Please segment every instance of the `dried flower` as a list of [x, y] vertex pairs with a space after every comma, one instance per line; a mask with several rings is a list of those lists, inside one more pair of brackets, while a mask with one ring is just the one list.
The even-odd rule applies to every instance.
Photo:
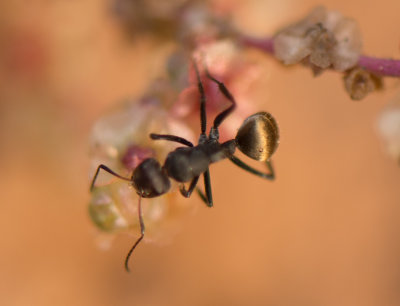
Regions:
[[[149, 134], [153, 132], [179, 135], [193, 141], [193, 134], [185, 125], [176, 121], [162, 105], [146, 98], [138, 103], [131, 102], [121, 105], [95, 123], [91, 137], [90, 147], [92, 168], [91, 176], [99, 164], [105, 164], [119, 174], [126, 177], [130, 177], [133, 168], [144, 159], [151, 156], [162, 161], [170, 151], [176, 147], [175, 143], [163, 141], [154, 141], [149, 138]], [[139, 227], [137, 212], [138, 196], [128, 182], [113, 178], [106, 173], [101, 172], [95, 188], [91, 195], [89, 206], [89, 213], [94, 223], [102, 230], [108, 232], [118, 232], [122, 231], [133, 232], [138, 231]], [[189, 201], [184, 201], [180, 195], [176, 192], [177, 188], [173, 188], [171, 192], [165, 196], [146, 200], [143, 206], [144, 219], [149, 233], [146, 237], [160, 240], [155, 236], [163, 236], [164, 228], [174, 226], [174, 221], [187, 211], [190, 206]]]
[[217, 12], [218, 11], [209, 1], [191, 0], [172, 0], [168, 1], [146, 0], [113, 0], [113, 10], [115, 15], [130, 37], [143, 33], [149, 33], [159, 38], [176, 39], [188, 49], [193, 49], [200, 43], [217, 39], [233, 35], [234, 31], [228, 18]]
[[323, 7], [317, 7], [305, 18], [281, 30], [275, 35], [274, 42], [275, 56], [286, 64], [295, 64], [303, 61], [310, 65], [321, 69], [332, 68], [339, 71], [344, 71], [356, 65], [362, 49], [361, 34], [357, 24], [354, 20], [343, 16], [338, 12], [332, 11], [328, 11]]
[[351, 99], [356, 100], [360, 100], [364, 98], [369, 93], [382, 88], [382, 79], [379, 77], [358, 67], [356, 67], [346, 72], [344, 76], [344, 82], [346, 90], [350, 94]]
[[191, 0], [173, 0], [167, 1], [145, 0], [114, 0], [112, 6], [114, 13], [125, 29], [127, 34], [132, 37], [144, 32], [149, 32], [161, 38], [174, 35], [179, 25], [179, 19], [172, 17], [180, 14], [180, 12], [186, 3], [193, 1]]

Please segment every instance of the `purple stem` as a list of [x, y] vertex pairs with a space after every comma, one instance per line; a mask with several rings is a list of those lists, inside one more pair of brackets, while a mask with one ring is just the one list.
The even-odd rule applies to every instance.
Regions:
[[388, 59], [384, 59], [366, 56], [362, 55], [359, 59], [358, 64], [361, 67], [375, 74], [385, 76], [400, 77], [400, 60]]
[[[361, 55], [358, 62], [359, 66], [372, 73], [383, 76], [400, 77], [400, 60], [378, 58], [362, 55]], [[242, 35], [240, 38], [241, 43], [246, 46], [255, 48], [274, 55], [274, 49], [273, 38], [268, 37], [266, 38], [255, 38], [250, 36]]]
[[269, 53], [273, 55], [274, 53], [274, 46], [273, 39], [271, 38], [257, 38], [249, 36], [243, 35], [239, 37], [239, 39], [242, 44], [246, 46], [253, 47]]

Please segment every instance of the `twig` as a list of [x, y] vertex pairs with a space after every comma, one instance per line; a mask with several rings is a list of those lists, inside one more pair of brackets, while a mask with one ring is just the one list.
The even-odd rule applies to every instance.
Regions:
[[[372, 73], [382, 76], [396, 77], [400, 77], [400, 60], [379, 58], [361, 55], [358, 62], [359, 66]], [[273, 38], [269, 37], [265, 38], [256, 38], [245, 35], [241, 35], [240, 38], [241, 43], [246, 46], [255, 48], [270, 54], [274, 55], [274, 45]]]

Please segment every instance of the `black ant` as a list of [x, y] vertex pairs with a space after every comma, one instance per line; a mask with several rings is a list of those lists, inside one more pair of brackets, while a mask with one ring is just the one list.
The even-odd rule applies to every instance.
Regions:
[[[269, 159], [276, 149], [279, 142], [279, 136], [278, 127], [273, 117], [268, 112], [260, 112], [252, 115], [245, 120], [239, 129], [235, 138], [223, 143], [219, 143], [219, 127], [229, 114], [233, 112], [236, 106], [235, 100], [224, 84], [216, 79], [205, 68], [206, 76], [218, 85], [220, 91], [232, 104], [216, 116], [208, 136], [206, 132], [206, 96], [197, 66], [194, 61], [198, 89], [200, 94], [200, 117], [201, 133], [196, 147], [190, 141], [175, 135], [150, 134], [150, 138], [154, 140], [165, 140], [175, 142], [184, 145], [169, 153], [163, 165], [153, 158], [148, 158], [142, 161], [134, 170], [130, 178], [124, 177], [116, 173], [103, 164], [99, 165], [92, 181], [90, 189], [92, 191], [98, 175], [101, 169], [119, 178], [130, 182], [139, 196], [138, 211], [141, 234], [128, 253], [125, 260], [125, 269], [129, 272], [128, 262], [133, 251], [144, 237], [145, 227], [142, 214], [141, 199], [161, 196], [169, 191], [171, 185], [170, 177], [181, 184], [179, 190], [184, 197], [190, 197], [195, 188], [208, 207], [212, 207], [213, 203], [209, 168], [210, 164], [227, 158], [242, 169], [265, 179], [271, 180], [275, 178], [273, 168]], [[270, 173], [263, 173], [251, 167], [233, 155], [236, 148], [246, 155], [253, 159], [265, 162]], [[205, 194], [196, 186], [201, 174], [204, 178]], [[188, 190], [184, 185], [185, 182], [190, 182]]]

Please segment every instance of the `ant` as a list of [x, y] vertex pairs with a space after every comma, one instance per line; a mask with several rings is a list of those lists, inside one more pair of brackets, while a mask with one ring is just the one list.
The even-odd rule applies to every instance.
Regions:
[[[163, 140], [175, 142], [183, 145], [168, 154], [163, 165], [153, 158], [148, 158], [142, 161], [134, 170], [130, 178], [119, 175], [103, 164], [99, 165], [91, 183], [90, 191], [94, 189], [95, 182], [101, 169], [120, 179], [130, 182], [139, 196], [138, 205], [138, 212], [141, 234], [129, 251], [125, 260], [125, 268], [129, 273], [129, 258], [136, 247], [144, 237], [145, 229], [142, 213], [141, 199], [161, 196], [169, 191], [171, 186], [170, 178], [182, 184], [179, 188], [180, 192], [184, 197], [189, 198], [195, 188], [202, 199], [208, 207], [212, 207], [213, 203], [209, 168], [210, 164], [227, 158], [239, 167], [264, 179], [273, 180], [275, 176], [270, 158], [278, 146], [279, 140], [278, 126], [274, 118], [268, 112], [259, 112], [248, 117], [240, 127], [235, 138], [222, 143], [219, 142], [219, 127], [229, 114], [233, 112], [236, 106], [236, 101], [224, 84], [213, 77], [205, 67], [205, 72], [208, 79], [217, 84], [221, 93], [227, 98], [231, 105], [216, 116], [208, 136], [206, 132], [207, 125], [206, 110], [206, 97], [197, 64], [193, 61], [197, 81], [197, 85], [200, 96], [200, 121], [201, 131], [197, 145], [193, 145], [190, 141], [175, 135], [155, 134], [150, 134], [150, 138], [154, 140]], [[263, 173], [249, 166], [234, 155], [236, 148], [249, 157], [256, 160], [265, 162], [269, 173]], [[200, 189], [196, 187], [201, 174], [204, 179], [205, 195]], [[183, 184], [190, 182], [188, 189]]]

